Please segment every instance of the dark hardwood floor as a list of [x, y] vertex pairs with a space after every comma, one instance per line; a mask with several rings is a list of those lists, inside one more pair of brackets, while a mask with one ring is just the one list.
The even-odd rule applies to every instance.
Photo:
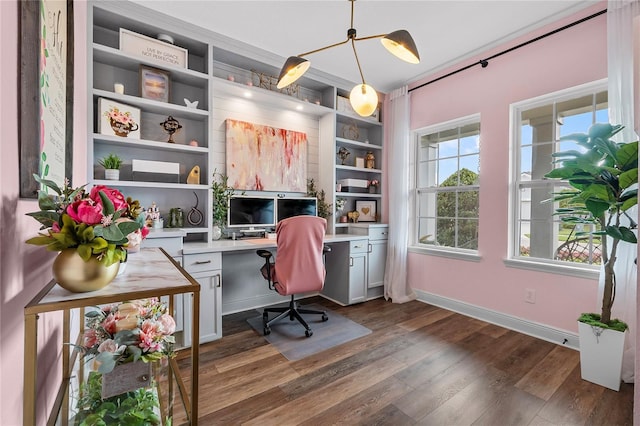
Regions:
[[[371, 329], [371, 334], [318, 354], [293, 362], [289, 361], [250, 327], [246, 319], [257, 315], [254, 311], [225, 316], [223, 320], [223, 339], [201, 346], [200, 370], [199, 425], [235, 425], [240, 424], [273, 425], [532, 425], [631, 425], [633, 416], [633, 385], [623, 384], [618, 393], [580, 379], [579, 352], [417, 301], [399, 305], [379, 299], [354, 306], [342, 307], [317, 296], [302, 302], [320, 304]], [[188, 376], [188, 360], [184, 359], [179, 362]], [[175, 424], [181, 424], [178, 414]]]

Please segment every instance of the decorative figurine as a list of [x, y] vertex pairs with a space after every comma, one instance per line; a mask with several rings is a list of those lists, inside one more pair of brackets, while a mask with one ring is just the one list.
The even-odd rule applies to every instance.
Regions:
[[194, 190], [194, 195], [196, 198], [196, 202], [195, 206], [193, 206], [187, 216], [187, 221], [193, 226], [197, 226], [201, 224], [203, 220], [204, 217], [202, 212], [197, 208], [199, 203], [199, 200], [196, 192]]
[[173, 116], [169, 116], [166, 120], [160, 124], [165, 132], [169, 134], [169, 138], [168, 143], [176, 143], [173, 139], [173, 134], [177, 132], [177, 131], [183, 127], [180, 125], [179, 121], [172, 117]]
[[366, 163], [365, 167], [370, 169], [374, 169], [375, 167], [375, 158], [374, 154], [370, 151], [369, 150], [366, 154], [365, 159]]
[[341, 146], [338, 151], [337, 154], [338, 156], [341, 160], [341, 165], [345, 165], [345, 161], [350, 154], [349, 150], [346, 147], [342, 146]]
[[189, 99], [185, 98], [184, 97], [184, 101], [187, 108], [197, 109], [199, 102], [198, 100], [191, 102]]
[[357, 223], [360, 213], [357, 211], [353, 211], [347, 213], [348, 218], [354, 223]]
[[187, 184], [200, 184], [200, 167], [197, 165], [192, 168], [187, 178]]

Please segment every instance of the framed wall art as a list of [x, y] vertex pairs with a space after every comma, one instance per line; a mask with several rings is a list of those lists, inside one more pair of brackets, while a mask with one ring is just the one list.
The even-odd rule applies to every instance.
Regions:
[[126, 53], [137, 56], [143, 59], [154, 62], [162, 66], [173, 66], [181, 68], [188, 68], [188, 50], [157, 39], [155, 39], [120, 27], [120, 33], [119, 46], [120, 50]]
[[141, 64], [139, 73], [140, 77], [140, 89], [141, 97], [143, 98], [155, 100], [163, 102], [169, 102], [170, 90], [170, 73], [166, 71], [142, 65]]
[[255, 124], [231, 119], [226, 119], [226, 168], [229, 186], [239, 190], [305, 192], [307, 188], [307, 157], [308, 145], [306, 133], [276, 128], [271, 126]]
[[72, 180], [73, 138], [73, 54], [74, 50], [73, 25], [73, 0], [43, 0], [38, 2], [30, 1], [20, 2], [20, 63], [20, 139], [19, 143], [20, 155], [20, 198], [37, 198], [38, 184], [33, 178], [34, 174], [55, 182], [62, 188], [65, 177]]
[[140, 109], [105, 98], [98, 98], [98, 133], [105, 135], [124, 137], [135, 139], [140, 139], [140, 124], [141, 114]]
[[376, 222], [376, 201], [355, 201], [356, 209], [359, 213], [358, 221], [363, 222]]

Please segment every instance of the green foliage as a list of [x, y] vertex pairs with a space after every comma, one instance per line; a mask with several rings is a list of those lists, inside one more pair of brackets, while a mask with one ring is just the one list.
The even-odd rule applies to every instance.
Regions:
[[628, 325], [624, 322], [617, 319], [612, 319], [608, 324], [602, 323], [600, 314], [592, 313], [584, 313], [579, 317], [578, 321], [589, 325], [604, 328], [610, 329], [618, 331], [623, 332], [628, 328]]
[[332, 204], [327, 203], [325, 199], [326, 195], [325, 190], [317, 190], [314, 179], [307, 179], [307, 196], [317, 198], [317, 210], [318, 216], [326, 219], [332, 216]]
[[[638, 242], [633, 230], [638, 224], [625, 212], [637, 203], [638, 163], [638, 141], [627, 143], [617, 143], [610, 138], [622, 130], [623, 125], [599, 124], [592, 125], [587, 134], [571, 134], [560, 139], [575, 141], [585, 151], [571, 150], [553, 154], [559, 166], [544, 176], [548, 178], [567, 181], [573, 189], [553, 194], [553, 198], [547, 201], [564, 202], [555, 212], [565, 224], [594, 224], [597, 230], [590, 233], [594, 235], [608, 235], [612, 242], [610, 249], [606, 238], [602, 238], [602, 262], [605, 266], [605, 280], [601, 319], [603, 324], [611, 324], [611, 308], [615, 299], [615, 275], [614, 268], [618, 244], [622, 241], [634, 244]], [[626, 216], [631, 226], [624, 226], [621, 219]]]
[[131, 426], [145, 426], [158, 425], [162, 423], [158, 414], [160, 406], [156, 395], [151, 389], [141, 388], [102, 400], [102, 374], [90, 371], [87, 383], [81, 386], [81, 393], [77, 405], [79, 411], [75, 418], [75, 425], [82, 426], [114, 425]]
[[117, 170], [121, 167], [123, 160], [118, 156], [116, 154], [110, 153], [109, 155], [99, 160], [99, 164], [105, 168], [106, 169], [113, 169]]
[[[226, 226], [229, 206], [229, 200], [235, 193], [235, 189], [228, 185], [228, 176], [214, 170], [212, 187], [213, 197], [213, 224], [222, 227]], [[241, 195], [246, 194], [242, 190]]]
[[[438, 244], [449, 247], [456, 247], [472, 249], [477, 249], [478, 224], [477, 220], [479, 213], [479, 194], [475, 188], [468, 191], [461, 191], [441, 192], [437, 194], [437, 214], [438, 218], [437, 227], [437, 240]], [[442, 182], [441, 187], [476, 185], [478, 181], [478, 174], [465, 168], [455, 172]], [[458, 237], [458, 242], [456, 245], [456, 229]]]

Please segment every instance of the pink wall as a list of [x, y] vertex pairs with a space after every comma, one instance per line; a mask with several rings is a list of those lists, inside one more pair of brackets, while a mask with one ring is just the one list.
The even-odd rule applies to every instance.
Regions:
[[[508, 231], [509, 161], [510, 157], [509, 134], [509, 104], [607, 77], [606, 14], [593, 19], [490, 61], [487, 68], [475, 67], [414, 91], [411, 95], [411, 130], [476, 113], [481, 113], [481, 175], [479, 249], [482, 261], [474, 262], [410, 253], [408, 265], [410, 285], [414, 288], [510, 315], [577, 333], [576, 319], [580, 312], [596, 309], [597, 281], [506, 267], [503, 262], [507, 255]], [[606, 1], [566, 20], [551, 25], [514, 42], [465, 61], [442, 74], [474, 62], [597, 11], [606, 8]], [[536, 289], [537, 299], [535, 304], [524, 303], [525, 288]], [[433, 79], [437, 74], [411, 86]]]
[[[24, 342], [23, 308], [52, 277], [50, 266], [54, 256], [39, 247], [26, 245], [24, 241], [35, 234], [39, 228], [37, 222], [24, 214], [37, 209], [37, 202], [19, 198], [18, 99], [19, 75], [19, 2], [15, 0], [0, 1], [0, 50], [4, 59], [0, 65], [0, 116], [2, 120], [0, 155], [2, 162], [0, 170], [0, 384], [0, 424], [4, 426], [22, 425], [23, 346]], [[38, 332], [39, 336], [38, 343], [40, 349], [37, 405], [38, 409], [38, 424], [43, 424], [56, 392], [60, 376], [60, 370], [57, 364], [62, 346], [60, 317], [58, 313], [41, 316]], [[84, 183], [86, 175], [86, 116], [81, 106], [86, 104], [86, 43], [84, 37], [77, 37], [75, 47], [75, 81], [74, 168], [75, 184]], [[86, 34], [86, 2], [75, 2], [75, 34]]]

